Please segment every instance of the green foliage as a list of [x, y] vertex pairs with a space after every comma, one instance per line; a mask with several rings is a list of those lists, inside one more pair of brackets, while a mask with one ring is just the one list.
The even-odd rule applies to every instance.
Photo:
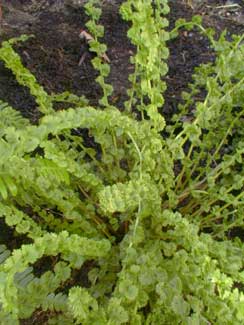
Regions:
[[169, 33], [163, 29], [168, 26], [168, 20], [161, 17], [169, 12], [169, 8], [166, 1], [156, 1], [154, 7], [150, 1], [125, 1], [121, 7], [121, 13], [124, 19], [131, 21], [132, 25], [128, 32], [128, 36], [137, 49], [135, 56], [131, 58], [131, 62], [135, 65], [135, 71], [129, 78], [132, 83], [132, 87], [128, 92], [130, 99], [126, 104], [126, 108], [130, 113], [134, 103], [142, 113], [143, 118], [146, 112], [156, 130], [162, 130], [165, 125], [164, 118], [158, 113], [158, 108], [161, 108], [164, 102], [163, 93], [166, 88], [166, 84], [162, 81], [162, 77], [167, 73], [167, 65], [165, 62], [169, 54], [166, 46], [166, 42], [169, 38]]
[[[86, 99], [67, 92], [60, 94], [48, 94], [37, 82], [35, 78], [23, 65], [20, 57], [13, 49], [14, 42], [26, 40], [26, 36], [1, 43], [0, 58], [15, 75], [19, 83], [29, 88], [43, 117], [34, 125], [6, 103], [0, 101], [0, 209], [1, 225], [14, 231], [12, 242], [0, 234], [0, 324], [20, 324], [22, 320], [30, 318], [36, 311], [47, 312], [49, 324], [115, 325], [124, 324], [242, 324], [244, 320], [244, 259], [244, 246], [240, 239], [229, 236], [233, 229], [243, 230], [244, 174], [243, 166], [244, 108], [244, 51], [243, 36], [234, 36], [227, 42], [224, 31], [218, 40], [212, 30], [204, 29], [198, 16], [189, 21], [179, 20], [172, 32], [165, 31], [169, 9], [167, 0], [123, 1], [120, 11], [124, 19], [131, 22], [128, 36], [137, 49], [131, 60], [135, 68], [130, 78], [131, 84], [123, 112], [109, 104], [112, 87], [105, 82], [110, 66], [104, 60], [106, 46], [98, 41], [103, 35], [103, 27], [97, 23], [102, 15], [97, 1], [88, 1], [84, 8], [90, 19], [86, 26], [94, 39], [89, 42], [91, 51], [96, 53], [93, 63], [99, 74], [97, 81], [104, 91], [99, 107], [91, 107]], [[194, 28], [208, 37], [216, 55], [216, 61], [196, 68], [189, 91], [182, 94], [182, 100], [175, 115], [167, 125], [159, 111], [164, 103], [163, 93], [166, 88], [164, 78], [167, 73], [168, 41], [177, 36], [179, 28]], [[89, 147], [80, 133], [82, 128], [88, 129], [94, 143]], [[71, 108], [55, 111], [53, 107], [55, 102], [69, 103]]]
[[107, 107], [109, 104], [108, 97], [112, 94], [113, 90], [113, 86], [105, 82], [105, 78], [109, 76], [110, 71], [110, 67], [104, 58], [107, 57], [106, 54], [107, 46], [99, 41], [99, 37], [100, 38], [104, 36], [104, 27], [97, 23], [100, 18], [102, 11], [99, 7], [100, 0], [89, 0], [84, 6], [86, 14], [91, 18], [86, 24], [86, 26], [93, 37], [93, 39], [89, 41], [90, 51], [96, 53], [97, 56], [92, 60], [93, 67], [100, 73], [96, 79], [96, 81], [101, 87], [103, 91], [103, 97], [99, 101], [100, 105]]

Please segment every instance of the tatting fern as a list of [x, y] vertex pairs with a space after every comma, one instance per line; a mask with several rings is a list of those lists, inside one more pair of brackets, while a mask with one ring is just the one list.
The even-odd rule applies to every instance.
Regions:
[[[12, 251], [0, 245], [0, 320], [3, 324], [18, 325], [20, 321], [31, 317], [36, 310], [48, 313], [48, 324], [116, 325], [123, 324], [215, 324], [219, 325], [240, 324], [244, 322], [243, 267], [244, 244], [238, 239], [229, 239], [229, 233], [236, 227], [243, 228], [244, 177], [243, 160], [244, 113], [243, 96], [244, 75], [243, 36], [234, 36], [231, 42], [226, 40], [224, 32], [217, 41], [212, 30], [203, 28], [200, 17], [195, 17], [189, 22], [180, 19], [173, 30], [166, 32], [169, 8], [167, 0], [124, 1], [120, 10], [124, 19], [131, 22], [128, 35], [137, 50], [131, 60], [136, 68], [129, 78], [131, 83], [124, 111], [119, 110], [110, 103], [112, 87], [105, 82], [111, 68], [103, 59], [107, 47], [99, 42], [104, 31], [99, 22], [101, 11], [96, 0], [89, 0], [84, 9], [90, 18], [86, 26], [94, 38], [89, 47], [96, 55], [92, 63], [99, 73], [97, 80], [103, 91], [99, 107], [91, 107], [86, 99], [67, 92], [49, 95], [23, 65], [13, 46], [16, 42], [27, 40], [29, 35], [1, 43], [0, 58], [13, 73], [20, 84], [29, 88], [42, 115], [36, 125], [32, 124], [6, 103], [0, 101], [0, 216], [8, 227], [14, 229], [14, 236], [27, 238], [29, 242]], [[159, 111], [164, 103], [163, 93], [167, 86], [162, 79], [167, 73], [166, 61], [169, 54], [166, 42], [177, 35], [179, 29], [197, 27], [209, 40], [216, 53], [216, 62], [202, 65], [195, 70], [189, 92], [184, 94], [179, 110], [168, 126]], [[38, 277], [34, 275], [36, 266], [47, 255], [53, 261], [48, 270]], [[87, 145], [79, 132], [82, 128], [88, 129], [93, 142], [91, 146]], [[55, 102], [70, 103], [70, 108], [56, 112], [53, 108]], [[87, 275], [86, 287], [74, 277], [74, 273]], [[207, 95], [197, 103], [194, 97], [204, 89]], [[192, 118], [190, 123], [185, 117], [191, 110]]]
[[10, 256], [11, 252], [7, 249], [5, 245], [0, 245], [0, 264], [1, 264]]
[[20, 112], [17, 111], [10, 106], [6, 103], [2, 101], [0, 101], [0, 136], [1, 138], [4, 134], [4, 130], [9, 127], [14, 127], [17, 129], [22, 129], [29, 125], [29, 121], [22, 116]]

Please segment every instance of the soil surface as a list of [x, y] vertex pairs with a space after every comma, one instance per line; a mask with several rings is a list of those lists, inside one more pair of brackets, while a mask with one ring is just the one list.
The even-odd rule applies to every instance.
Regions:
[[[35, 76], [48, 93], [60, 93], [67, 90], [78, 95], [85, 95], [89, 100], [91, 105], [96, 105], [101, 95], [101, 88], [95, 83], [96, 73], [91, 64], [92, 56], [82, 44], [79, 38], [80, 29], [85, 29], [85, 24], [88, 19], [85, 14], [83, 7], [84, 0], [0, 0], [0, 41], [26, 34], [34, 34], [35, 37], [14, 47], [21, 56], [24, 64]], [[214, 60], [214, 54], [205, 38], [195, 31], [191, 32], [181, 31], [179, 37], [169, 43], [170, 52], [169, 65], [169, 72], [166, 78], [168, 88], [165, 94], [165, 104], [161, 111], [168, 120], [176, 110], [181, 92], [186, 89], [195, 67], [202, 63]], [[114, 90], [112, 101], [118, 107], [123, 109], [123, 103], [126, 98], [126, 90], [129, 85], [128, 76], [133, 70], [129, 59], [134, 50], [126, 35], [130, 25], [121, 19], [118, 9], [123, 0], [102, 0], [103, 12], [101, 22], [105, 28], [104, 41], [108, 46], [107, 54], [111, 62], [111, 73], [108, 81], [113, 84]], [[202, 15], [205, 26], [212, 27], [219, 33], [225, 29], [228, 31], [227, 38], [233, 33], [240, 34], [244, 32], [244, 2], [240, 0], [170, 0], [171, 11], [168, 17], [171, 29], [178, 18], [190, 19], [194, 14]], [[7, 102], [12, 106], [20, 111], [33, 122], [37, 120], [39, 115], [34, 100], [25, 87], [19, 86], [11, 72], [0, 62], [0, 99]], [[22, 325], [33, 324], [47, 324], [48, 314], [41, 311], [37, 311], [30, 319], [21, 322]], [[13, 233], [1, 221], [0, 228], [5, 230], [5, 237], [13, 238], [9, 248], [18, 246], [22, 244], [14, 240]], [[86, 53], [83, 62], [79, 65], [80, 58]], [[0, 244], [6, 240], [1, 236]]]

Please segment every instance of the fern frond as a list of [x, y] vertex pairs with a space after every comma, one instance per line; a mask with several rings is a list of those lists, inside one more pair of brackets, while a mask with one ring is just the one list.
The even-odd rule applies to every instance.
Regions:
[[75, 105], [77, 107], [83, 107], [87, 106], [89, 102], [85, 97], [86, 96], [78, 96], [67, 91], [65, 91], [65, 92], [57, 94], [51, 94], [50, 96], [53, 102], [63, 102]]
[[6, 224], [11, 227], [15, 226], [16, 231], [21, 234], [27, 234], [29, 238], [34, 238], [39, 237], [45, 233], [45, 231], [41, 229], [41, 227], [30, 217], [26, 214], [10, 204], [6, 205], [0, 202], [0, 217], [4, 217], [5, 219]]
[[22, 272], [17, 272], [14, 277], [14, 281], [16, 286], [21, 288], [25, 288], [34, 278], [33, 271], [33, 267], [28, 267]]
[[84, 163], [78, 163], [73, 159], [63, 153], [55, 143], [50, 141], [41, 141], [40, 145], [44, 150], [45, 156], [48, 160], [52, 162], [56, 165], [60, 172], [55, 176], [60, 176], [67, 185], [68, 177], [67, 171], [70, 175], [72, 175], [83, 181], [89, 187], [87, 188], [92, 188], [97, 189], [102, 187], [102, 181], [95, 174], [92, 169], [88, 164]]
[[99, 192], [99, 198], [100, 206], [106, 214], [107, 211], [109, 213], [130, 211], [139, 206], [139, 202], [143, 202], [144, 206], [151, 207], [151, 212], [160, 212], [161, 199], [159, 195], [158, 190], [155, 184], [146, 176], [143, 180], [132, 180], [125, 184], [119, 183], [115, 184], [111, 186], [106, 186], [103, 190]]
[[9, 257], [11, 253], [7, 248], [5, 245], [0, 245], [0, 264], [4, 263], [5, 260]]
[[16, 78], [20, 85], [28, 87], [30, 89], [30, 93], [35, 97], [38, 104], [41, 112], [45, 114], [52, 112], [52, 103], [51, 99], [42, 86], [39, 85], [35, 77], [28, 69], [23, 66], [20, 56], [13, 50], [12, 44], [20, 41], [24, 41], [31, 36], [22, 35], [22, 36], [18, 38], [14, 38], [7, 41], [2, 42], [0, 50], [0, 59], [4, 61], [6, 67], [12, 71], [16, 77]]
[[70, 183], [69, 174], [66, 170], [66, 169], [59, 166], [54, 162], [50, 160], [41, 157], [36, 159], [35, 158], [34, 167], [39, 175], [50, 181], [50, 183], [55, 182], [56, 184], [65, 183], [67, 186]]
[[6, 200], [8, 196], [8, 193], [6, 185], [2, 178], [0, 176], [0, 193], [3, 199]]
[[6, 200], [10, 194], [14, 196], [18, 195], [17, 194], [17, 187], [15, 183], [13, 178], [8, 175], [1, 175], [0, 173], [0, 193], [3, 199]]
[[98, 310], [98, 304], [95, 298], [90, 295], [87, 289], [79, 287], [72, 287], [69, 292], [68, 303], [69, 308], [74, 316], [80, 324], [81, 323], [88, 324], [87, 322], [89, 318], [90, 318], [92, 314], [96, 314]]
[[22, 272], [15, 275], [15, 286], [17, 287], [19, 300], [21, 302], [19, 305], [19, 312], [20, 318], [27, 318], [31, 316], [35, 309], [41, 308], [44, 310], [60, 311], [65, 312], [67, 309], [66, 303], [67, 297], [63, 294], [53, 294], [58, 288], [61, 284], [68, 280], [71, 274], [71, 269], [66, 263], [61, 261], [56, 264], [53, 271], [48, 271], [43, 274], [40, 278], [34, 276], [32, 272], [32, 267], [28, 267]]
[[0, 136], [1, 138], [4, 134], [4, 130], [8, 127], [13, 127], [17, 129], [23, 129], [29, 125], [30, 125], [29, 121], [21, 115], [21, 113], [14, 109], [5, 102], [4, 102], [0, 100]]
[[56, 294], [52, 293], [45, 297], [45, 298], [42, 304], [42, 309], [45, 310], [43, 311], [48, 310], [54, 311], [61, 312], [59, 311], [66, 312], [67, 308], [67, 296], [64, 294], [60, 293]]
[[[69, 262], [71, 267], [76, 267], [73, 254], [77, 254], [77, 257], [83, 256], [86, 259], [96, 258], [106, 256], [110, 249], [111, 245], [108, 240], [96, 240], [90, 239], [76, 235], [70, 235], [65, 231], [58, 234], [51, 233], [45, 234], [41, 237], [35, 239], [33, 244], [28, 245], [24, 245], [19, 249], [15, 250], [9, 258], [4, 263], [0, 265], [0, 274], [2, 281], [0, 283], [0, 300], [6, 313], [11, 312], [13, 319], [17, 319], [20, 309], [18, 302], [18, 291], [15, 285], [14, 277], [17, 272], [23, 272], [29, 264], [34, 263], [44, 255], [55, 256], [59, 254], [63, 257], [63, 259]], [[63, 266], [58, 271], [59, 276], [63, 276], [67, 273], [63, 272]], [[31, 280], [30, 285], [34, 282]]]

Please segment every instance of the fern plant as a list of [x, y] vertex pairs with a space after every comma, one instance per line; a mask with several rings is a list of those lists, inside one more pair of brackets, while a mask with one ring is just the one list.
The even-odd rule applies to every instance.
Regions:
[[[21, 320], [30, 318], [35, 311], [47, 312], [49, 316], [48, 324], [134, 324], [240, 324], [244, 322], [243, 267], [244, 246], [240, 239], [228, 237], [234, 227], [243, 228], [243, 127], [244, 59], [243, 36], [233, 36], [232, 41], [226, 41], [224, 32], [219, 39], [214, 38], [213, 31], [204, 29], [198, 16], [187, 22], [181, 19], [171, 32], [166, 31], [169, 8], [167, 1], [129, 0], [123, 3], [120, 10], [123, 18], [131, 22], [128, 36], [136, 47], [136, 53], [131, 59], [135, 68], [130, 78], [131, 84], [123, 113], [109, 102], [112, 87], [105, 82], [110, 68], [101, 58], [107, 48], [98, 41], [104, 31], [99, 22], [101, 12], [97, 1], [88, 1], [85, 8], [90, 20], [87, 25], [94, 38], [90, 47], [97, 55], [93, 62], [100, 75], [97, 80], [104, 92], [98, 108], [91, 107], [86, 99], [66, 92], [61, 94], [48, 94], [21, 62], [20, 56], [13, 49], [14, 42], [26, 40], [26, 36], [1, 43], [0, 58], [15, 75], [19, 83], [28, 87], [35, 99], [42, 116], [36, 125], [32, 124], [6, 103], [0, 102], [0, 214], [7, 226], [15, 230], [15, 236], [27, 238], [25, 243], [13, 249], [1, 238], [0, 255], [0, 319], [2, 324], [20, 324]], [[216, 62], [197, 67], [188, 91], [183, 94], [183, 104], [179, 105], [178, 111], [167, 126], [161, 111], [164, 102], [163, 93], [166, 88], [164, 78], [167, 73], [168, 41], [177, 35], [179, 28], [194, 28], [207, 35], [216, 54]], [[87, 128], [93, 137], [97, 149], [88, 146], [79, 132], [80, 128]], [[53, 105], [56, 101], [70, 103], [70, 108], [56, 112]], [[47, 256], [51, 261], [46, 269], [37, 276], [38, 263], [44, 263]], [[87, 274], [87, 283], [77, 280], [75, 274]], [[196, 100], [196, 94], [207, 93], [201, 102]], [[183, 119], [188, 114], [192, 115], [191, 122]]]

